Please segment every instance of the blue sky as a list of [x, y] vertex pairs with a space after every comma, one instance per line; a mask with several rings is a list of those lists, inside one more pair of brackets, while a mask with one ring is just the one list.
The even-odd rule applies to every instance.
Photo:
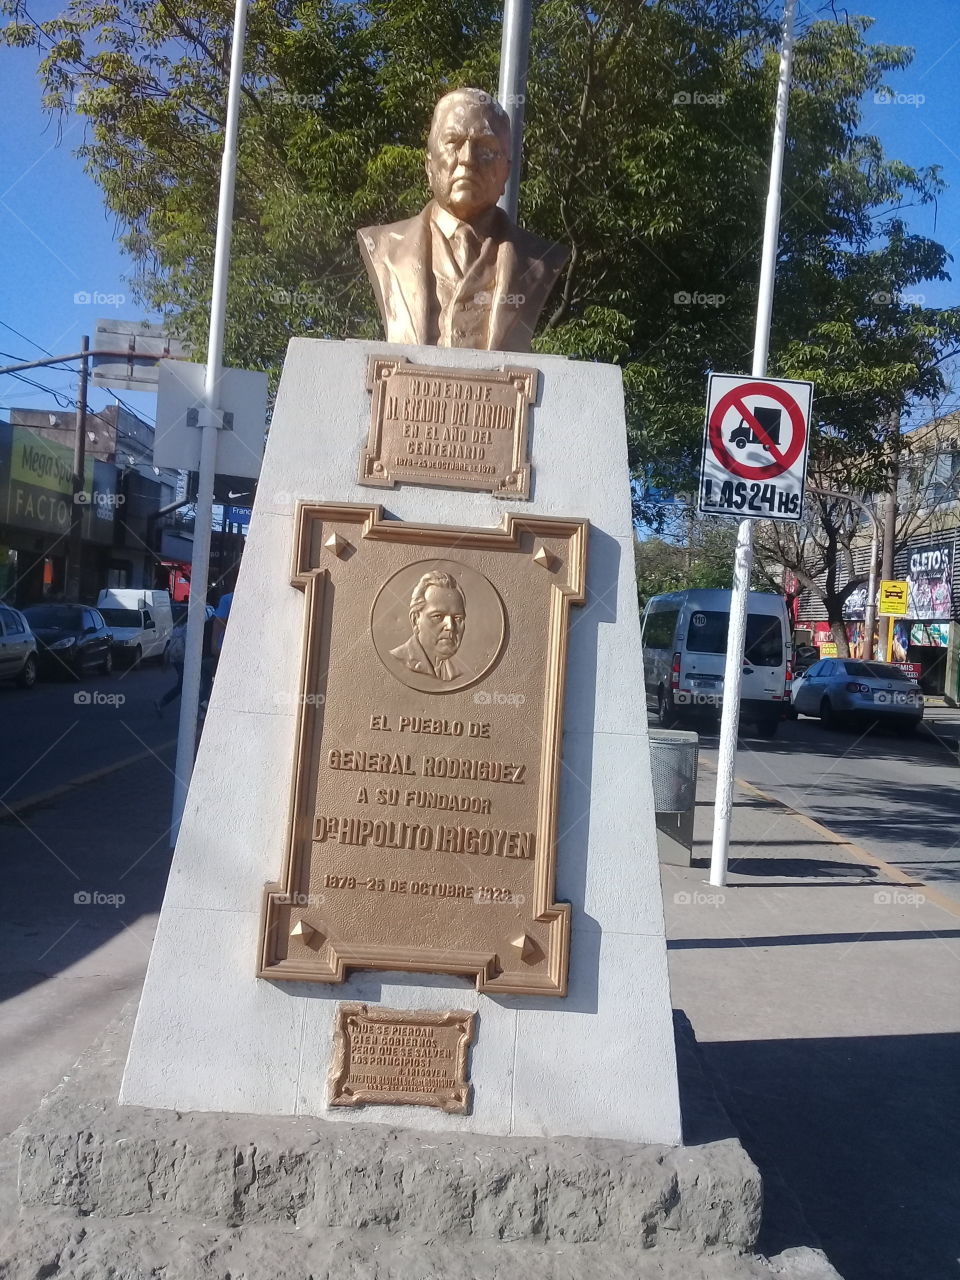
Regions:
[[[28, 341], [0, 325], [0, 364], [39, 357], [38, 344], [54, 354], [78, 350], [82, 333], [93, 335], [95, 320], [109, 315], [124, 319], [150, 319], [134, 302], [126, 278], [128, 267], [117, 243], [117, 228], [104, 210], [98, 189], [72, 153], [82, 137], [82, 123], [75, 118], [65, 120], [61, 134], [57, 121], [41, 112], [34, 51], [0, 50], [0, 156], [0, 320], [23, 334]], [[878, 134], [889, 154], [915, 165], [940, 164], [949, 188], [937, 205], [907, 211], [912, 230], [938, 239], [960, 260], [960, 107], [960, 3], [956, 0], [863, 0], [849, 9], [876, 17], [871, 40], [915, 47], [914, 65], [890, 80], [897, 97], [890, 103], [865, 102], [863, 130]], [[53, 396], [7, 376], [0, 377], [0, 407], [55, 407]], [[934, 306], [960, 303], [960, 261], [951, 269], [955, 282], [930, 285], [924, 293]], [[48, 389], [73, 394], [76, 376], [68, 371], [34, 371], [28, 375]], [[122, 400], [152, 421], [154, 396], [123, 391]], [[90, 401], [96, 409], [113, 400], [110, 392], [92, 387]], [[823, 7], [801, 0], [801, 22]], [[105, 295], [106, 301], [77, 302], [75, 294]], [[51, 13], [58, 7], [41, 1], [37, 10]]]

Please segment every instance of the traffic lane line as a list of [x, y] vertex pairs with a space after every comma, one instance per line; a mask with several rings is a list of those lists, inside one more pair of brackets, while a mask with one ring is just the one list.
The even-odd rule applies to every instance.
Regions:
[[0, 800], [0, 822], [7, 821], [26, 810], [49, 802], [78, 787], [103, 778], [168, 749], [176, 744], [177, 739], [173, 738], [157, 745], [155, 748], [145, 750], [75, 778], [49, 790], [8, 804]]
[[[882, 871], [895, 882], [912, 887], [923, 887], [925, 900], [930, 901], [955, 917], [960, 917], [960, 903], [873, 854], [868, 850], [833, 831], [822, 823], [790, 805], [786, 802], [739, 778], [735, 778], [735, 784], [744, 791], [752, 793], [767, 802], [776, 806], [814, 831], [831, 843], [849, 850], [854, 857]], [[716, 765], [704, 758], [702, 764], [716, 774]]]

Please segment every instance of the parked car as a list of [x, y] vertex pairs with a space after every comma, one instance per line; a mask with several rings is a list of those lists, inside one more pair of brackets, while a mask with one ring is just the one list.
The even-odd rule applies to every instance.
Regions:
[[[676, 592], [650, 598], [644, 611], [642, 629], [644, 675], [648, 706], [655, 705], [661, 723], [666, 729], [685, 717], [717, 716], [722, 708], [731, 590], [705, 589]], [[750, 592], [749, 597], [741, 697], [741, 719], [754, 725], [758, 736], [774, 737], [783, 713], [789, 663], [789, 628], [784, 597], [772, 593]]]
[[38, 652], [41, 673], [52, 675], [69, 675], [77, 679], [87, 671], [97, 670], [109, 675], [113, 666], [113, 637], [98, 610], [88, 606], [72, 604], [51, 603], [30, 606], [23, 611], [38, 642]]
[[922, 691], [916, 681], [892, 663], [847, 659], [823, 659], [811, 667], [793, 683], [792, 706], [799, 713], [819, 717], [824, 727], [832, 727], [845, 720], [866, 720], [887, 722], [912, 729], [922, 720], [924, 707]]
[[149, 609], [131, 609], [101, 606], [98, 611], [113, 634], [113, 653], [115, 663], [127, 666], [137, 666], [142, 660], [154, 658], [161, 661], [171, 633], [159, 628]]
[[39, 666], [37, 651], [37, 641], [24, 614], [10, 606], [0, 605], [0, 680], [14, 679], [22, 688], [32, 688], [37, 679]]

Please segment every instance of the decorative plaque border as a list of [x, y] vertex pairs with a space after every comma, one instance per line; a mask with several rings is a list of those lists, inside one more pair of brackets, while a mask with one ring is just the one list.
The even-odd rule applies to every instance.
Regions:
[[[570, 937], [570, 904], [555, 901], [557, 815], [569, 607], [585, 601], [586, 554], [589, 529], [588, 520], [505, 513], [500, 528], [468, 528], [421, 524], [385, 518], [381, 506], [299, 503], [291, 583], [305, 592], [304, 644], [299, 690], [294, 772], [285, 854], [279, 881], [264, 886], [257, 977], [282, 981], [343, 982], [350, 968], [455, 974], [476, 977], [476, 990], [487, 993], [565, 996], [567, 987]], [[538, 661], [528, 664], [529, 678], [538, 681], [542, 657], [542, 717], [539, 722], [539, 785], [535, 799], [535, 850], [532, 857], [532, 898], [515, 916], [509, 940], [495, 946], [460, 950], [392, 940], [344, 941], [310, 878], [318, 781], [317, 764], [323, 746], [326, 678], [331, 662], [331, 621], [367, 546], [374, 552], [379, 543], [411, 548], [410, 555], [487, 550], [512, 554], [518, 569], [547, 585], [545, 633], [535, 637]]]

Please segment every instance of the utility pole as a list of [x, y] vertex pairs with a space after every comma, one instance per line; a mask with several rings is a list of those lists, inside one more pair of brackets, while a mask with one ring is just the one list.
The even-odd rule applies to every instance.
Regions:
[[[884, 497], [883, 512], [882, 580], [892, 580], [894, 576], [894, 563], [896, 536], [896, 526], [898, 510], [897, 495], [899, 477], [900, 417], [898, 411], [893, 422], [894, 433], [887, 476], [887, 489]], [[889, 615], [883, 615], [881, 619], [879, 653], [880, 661], [889, 661], [891, 656], [893, 620]]]
[[84, 486], [89, 337], [85, 334], [81, 340], [80, 366], [78, 384], [73, 462], [71, 523], [68, 541], [67, 567], [65, 577], [65, 594], [68, 600], [76, 602], [80, 600], [82, 579], [82, 523], [84, 507], [82, 497]]

